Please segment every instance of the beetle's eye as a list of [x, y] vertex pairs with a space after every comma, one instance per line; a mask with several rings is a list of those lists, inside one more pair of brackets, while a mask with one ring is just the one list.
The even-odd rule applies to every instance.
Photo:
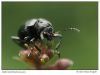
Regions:
[[48, 28], [47, 31], [47, 32], [51, 33], [52, 32], [52, 28]]
[[49, 28], [49, 31], [52, 31], [52, 28]]

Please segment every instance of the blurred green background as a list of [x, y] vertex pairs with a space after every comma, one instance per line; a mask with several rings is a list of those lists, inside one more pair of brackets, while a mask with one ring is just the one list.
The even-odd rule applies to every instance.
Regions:
[[24, 63], [13, 59], [13, 57], [18, 55], [19, 50], [23, 49], [21, 48], [12, 41], [10, 37], [13, 35], [17, 35], [17, 31], [22, 24], [27, 20], [31, 19], [32, 18], [45, 18], [51, 22], [52, 22], [53, 25], [56, 31], [62, 30], [66, 27], [76, 27], [81, 30], [80, 33], [73, 31], [69, 30], [65, 32], [64, 33], [63, 43], [62, 44], [60, 49], [61, 53], [61, 58], [68, 58], [74, 61], [74, 65], [70, 68], [74, 70], [93, 69], [98, 69], [98, 2], [2, 2], [2, 69], [8, 70], [8, 69], [10, 70], [15, 69], [13, 70], [20, 69], [26, 69], [30, 68], [30, 66]]

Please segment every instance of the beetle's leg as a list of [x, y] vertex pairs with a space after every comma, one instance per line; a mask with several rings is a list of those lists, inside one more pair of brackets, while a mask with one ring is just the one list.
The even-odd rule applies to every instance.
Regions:
[[18, 40], [21, 39], [17, 36], [11, 36], [12, 39], [16, 39]]
[[24, 44], [26, 48], [27, 46], [27, 49], [31, 50], [31, 53], [30, 52], [29, 57], [30, 55], [33, 51], [34, 53], [33, 49], [34, 51], [34, 46], [40, 53], [41, 51], [35, 43], [35, 38], [31, 38], [33, 39], [30, 39], [30, 43], [28, 44], [26, 43]]
[[44, 32], [43, 30], [40, 34], [40, 37], [43, 41], [44, 37]]
[[[37, 46], [33, 46], [35, 47], [33, 48], [27, 44], [26, 43], [24, 44], [28, 49], [29, 51], [30, 49], [30, 53], [28, 55], [29, 58], [30, 56], [36, 54], [34, 55], [39, 56], [41, 54], [37, 52], [39, 52], [39, 49]], [[38, 51], [36, 51], [37, 49]]]
[[29, 41], [32, 43], [34, 43], [35, 38], [33, 38]]
[[61, 55], [59, 51], [58, 50], [61, 44], [61, 39], [57, 44], [55, 48], [55, 53], [58, 55], [59, 59]]
[[35, 47], [40, 53], [41, 51], [35, 43], [36, 43], [35, 40], [35, 38], [32, 38], [30, 41], [31, 45]]
[[[30, 47], [26, 42], [24, 45], [27, 49], [31, 51], [32, 49], [34, 48]], [[31, 54], [31, 52], [28, 54], [28, 58]]]
[[27, 36], [23, 38], [25, 39], [23, 40], [27, 40], [29, 37], [29, 36]]
[[20, 38], [16, 36], [11, 36], [11, 38], [14, 42], [18, 44], [20, 42]]
[[55, 51], [56, 49], [55, 53], [58, 55], [59, 59], [61, 55], [59, 51], [58, 50], [61, 44], [62, 39], [62, 35], [58, 33], [54, 33], [54, 35], [52, 35], [56, 38], [59, 38], [59, 42], [56, 44]]
[[24, 46], [24, 42], [17, 36], [11, 36], [11, 38], [16, 44], [25, 49], [27, 48]]
[[62, 57], [61, 56], [60, 52], [57, 50], [55, 50], [54, 53], [58, 55], [58, 58]]
[[41, 54], [41, 49], [37, 47], [39, 46], [35, 45], [35, 47]]
[[26, 43], [23, 45], [29, 50], [33, 49]]

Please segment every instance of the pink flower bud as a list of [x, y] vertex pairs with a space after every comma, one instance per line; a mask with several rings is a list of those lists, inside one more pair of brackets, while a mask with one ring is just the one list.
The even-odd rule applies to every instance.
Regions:
[[56, 61], [56, 63], [50, 66], [49, 65], [49, 69], [56, 70], [63, 70], [68, 69], [72, 64], [73, 66], [73, 62], [71, 60], [63, 58], [64, 59], [60, 59]]

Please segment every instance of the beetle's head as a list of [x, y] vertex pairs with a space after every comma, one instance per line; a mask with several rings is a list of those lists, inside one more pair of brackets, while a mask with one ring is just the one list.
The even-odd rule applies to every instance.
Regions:
[[38, 30], [40, 30], [41, 33], [43, 33], [43, 37], [47, 39], [48, 40], [52, 40], [53, 31], [53, 27], [51, 23], [47, 20], [42, 18], [39, 18], [37, 21], [38, 26], [37, 24], [38, 28], [37, 26]]

